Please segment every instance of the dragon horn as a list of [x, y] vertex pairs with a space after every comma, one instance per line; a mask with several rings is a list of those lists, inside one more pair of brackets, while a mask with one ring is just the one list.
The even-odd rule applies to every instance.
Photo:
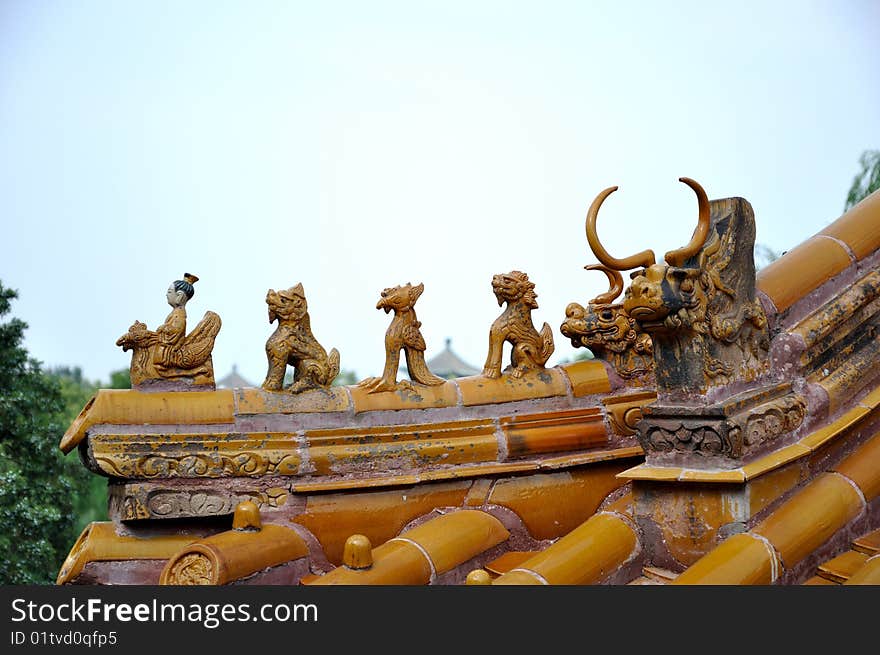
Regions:
[[682, 248], [665, 253], [665, 260], [669, 265], [679, 267], [683, 265], [684, 261], [696, 254], [704, 244], [708, 236], [710, 224], [710, 218], [709, 201], [706, 193], [702, 186], [692, 179], [684, 177], [678, 179], [692, 188], [697, 195], [699, 212], [698, 223], [688, 244]]
[[645, 250], [629, 257], [621, 259], [614, 258], [605, 250], [599, 240], [596, 229], [596, 222], [599, 209], [607, 196], [617, 190], [619, 186], [613, 186], [604, 190], [595, 198], [588, 211], [586, 221], [586, 232], [588, 242], [593, 253], [600, 262], [609, 268], [618, 271], [622, 271], [642, 267], [647, 268], [655, 264], [655, 256], [652, 250]]
[[609, 290], [597, 296], [593, 299], [589, 301], [589, 304], [598, 305], [612, 303], [619, 295], [623, 290], [623, 278], [620, 272], [609, 268], [601, 264], [584, 266], [585, 270], [598, 270], [604, 272], [608, 278], [609, 284]]

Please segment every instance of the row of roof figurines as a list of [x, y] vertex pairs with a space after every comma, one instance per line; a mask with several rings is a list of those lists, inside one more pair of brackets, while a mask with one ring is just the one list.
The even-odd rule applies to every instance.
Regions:
[[[588, 244], [601, 263], [584, 267], [606, 273], [610, 289], [590, 301], [586, 307], [576, 303], [569, 304], [560, 331], [571, 340], [572, 346], [589, 348], [595, 356], [607, 360], [623, 378], [636, 381], [651, 373], [654, 363], [651, 337], [643, 332], [623, 304], [613, 303], [623, 290], [622, 271], [638, 267], [646, 269], [655, 266], [652, 252], [647, 259], [644, 252], [622, 260], [611, 257], [600, 243], [595, 229], [600, 204], [618, 187], [612, 187], [599, 194], [589, 209], [586, 222]], [[153, 331], [137, 320], [116, 343], [125, 351], [132, 350], [130, 374], [134, 388], [190, 386], [203, 388], [215, 386], [211, 353], [222, 323], [219, 315], [209, 310], [190, 334], [186, 333], [186, 304], [193, 296], [198, 276], [187, 273], [168, 287], [166, 298], [172, 310], [163, 324]], [[340, 355], [334, 347], [328, 353], [312, 333], [307, 302], [302, 283], [282, 291], [269, 290], [266, 297], [270, 323], [279, 323], [265, 344], [269, 370], [261, 387], [269, 391], [297, 393], [329, 387], [340, 371]], [[546, 321], [539, 332], [532, 322], [531, 312], [538, 307], [535, 286], [526, 273], [515, 270], [493, 276], [492, 287], [499, 305], [507, 304], [489, 330], [489, 349], [481, 375], [488, 378], [501, 377], [504, 342], [511, 343], [510, 366], [503, 371], [516, 379], [531, 370], [543, 369], [554, 350], [553, 332]], [[416, 385], [434, 386], [446, 381], [430, 372], [424, 357], [426, 345], [414, 307], [425, 286], [408, 284], [384, 289], [375, 308], [395, 313], [385, 335], [385, 365], [381, 377], [370, 377], [357, 384], [370, 392], [391, 391]], [[702, 248], [708, 229], [708, 201], [704, 190], [692, 179], [680, 178], [697, 193], [701, 216], [690, 244], [667, 255], [667, 262], [679, 264]], [[402, 350], [411, 380], [396, 380]], [[285, 390], [283, 386], [288, 364], [294, 368], [293, 382]]]

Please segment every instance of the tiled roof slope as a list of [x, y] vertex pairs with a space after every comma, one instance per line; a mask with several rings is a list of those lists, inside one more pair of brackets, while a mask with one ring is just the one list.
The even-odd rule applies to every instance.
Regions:
[[[184, 393], [100, 392], [65, 434], [62, 449], [81, 448], [93, 469], [122, 481], [111, 500], [115, 523], [91, 525], [72, 551], [58, 582], [157, 581], [182, 585], [170, 572], [176, 562], [199, 562], [215, 584], [621, 584], [649, 580], [675, 583], [798, 584], [814, 578], [818, 567], [848, 553], [856, 539], [880, 527], [880, 411], [878, 314], [880, 306], [880, 195], [877, 191], [828, 227], [759, 272], [756, 287], [770, 324], [771, 380], [802, 396], [806, 414], [801, 427], [731, 469], [639, 464], [643, 453], [633, 435], [639, 408], [655, 398], [652, 388], [629, 388], [602, 360], [550, 368], [544, 378], [493, 381], [477, 376], [450, 381], [419, 394], [365, 394], [356, 388], [334, 388], [316, 400], [249, 389]], [[262, 527], [246, 532], [196, 522], [192, 537], [138, 529], [158, 517], [204, 516], [204, 502], [218, 505], [214, 516], [227, 517], [248, 498], [258, 505]], [[263, 561], [259, 543], [277, 528], [288, 546]], [[847, 582], [876, 579], [877, 561], [860, 557]], [[180, 478], [206, 498], [194, 515], [195, 497], [162, 485]], [[275, 488], [254, 487], [254, 475], [273, 479]]]

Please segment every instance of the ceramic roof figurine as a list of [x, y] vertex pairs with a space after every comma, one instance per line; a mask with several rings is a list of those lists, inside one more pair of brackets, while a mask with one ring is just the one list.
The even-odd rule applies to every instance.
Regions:
[[65, 454], [77, 449], [89, 470], [109, 478], [111, 520], [88, 525], [58, 575], [58, 584], [350, 584], [373, 585], [737, 584], [880, 584], [880, 340], [880, 191], [873, 194], [756, 274], [751, 256], [756, 214], [743, 198], [711, 199], [694, 180], [682, 179], [698, 196], [697, 226], [689, 243], [657, 262], [651, 250], [618, 260], [603, 248], [597, 223], [599, 206], [612, 190], [603, 190], [588, 212], [588, 241], [612, 288], [576, 313], [556, 307], [566, 338], [588, 339], [587, 310], [600, 317], [620, 293], [614, 271], [632, 270], [631, 281], [616, 310], [652, 341], [653, 368], [629, 376], [614, 355], [597, 347], [595, 359], [545, 367], [543, 337], [514, 367], [521, 375], [472, 375], [426, 384], [313, 388], [294, 395], [260, 388], [137, 390], [100, 390], [68, 429], [60, 445]]
[[186, 334], [186, 304], [194, 295], [194, 286], [199, 277], [185, 272], [183, 279], [172, 282], [166, 293], [167, 302], [173, 309], [164, 322], [154, 331], [148, 330], [146, 325], [137, 321], [115, 343], [125, 351], [132, 350], [130, 376], [133, 387], [137, 389], [147, 386], [154, 388], [175, 388], [174, 383], [213, 389], [215, 385], [211, 353], [221, 325], [220, 317], [210, 310], [190, 333]]
[[294, 366], [294, 379], [287, 391], [295, 394], [314, 389], [328, 388], [339, 373], [340, 363], [340, 353], [334, 348], [328, 353], [315, 338], [312, 332], [307, 302], [302, 284], [298, 283], [286, 290], [278, 291], [270, 288], [265, 299], [269, 309], [269, 322], [278, 322], [277, 328], [266, 342], [265, 348], [268, 361], [268, 371], [262, 387], [269, 391], [281, 391], [288, 365]]

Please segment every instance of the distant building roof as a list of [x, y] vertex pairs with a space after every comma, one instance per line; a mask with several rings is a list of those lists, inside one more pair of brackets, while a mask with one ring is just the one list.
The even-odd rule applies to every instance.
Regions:
[[229, 389], [234, 388], [238, 388], [253, 387], [253, 384], [238, 374], [237, 365], [233, 364], [232, 372], [225, 377], [216, 382], [216, 387]]
[[448, 379], [452, 378], [469, 376], [479, 374], [481, 370], [465, 362], [451, 350], [451, 339], [446, 337], [444, 350], [426, 362], [430, 371], [440, 377]]

